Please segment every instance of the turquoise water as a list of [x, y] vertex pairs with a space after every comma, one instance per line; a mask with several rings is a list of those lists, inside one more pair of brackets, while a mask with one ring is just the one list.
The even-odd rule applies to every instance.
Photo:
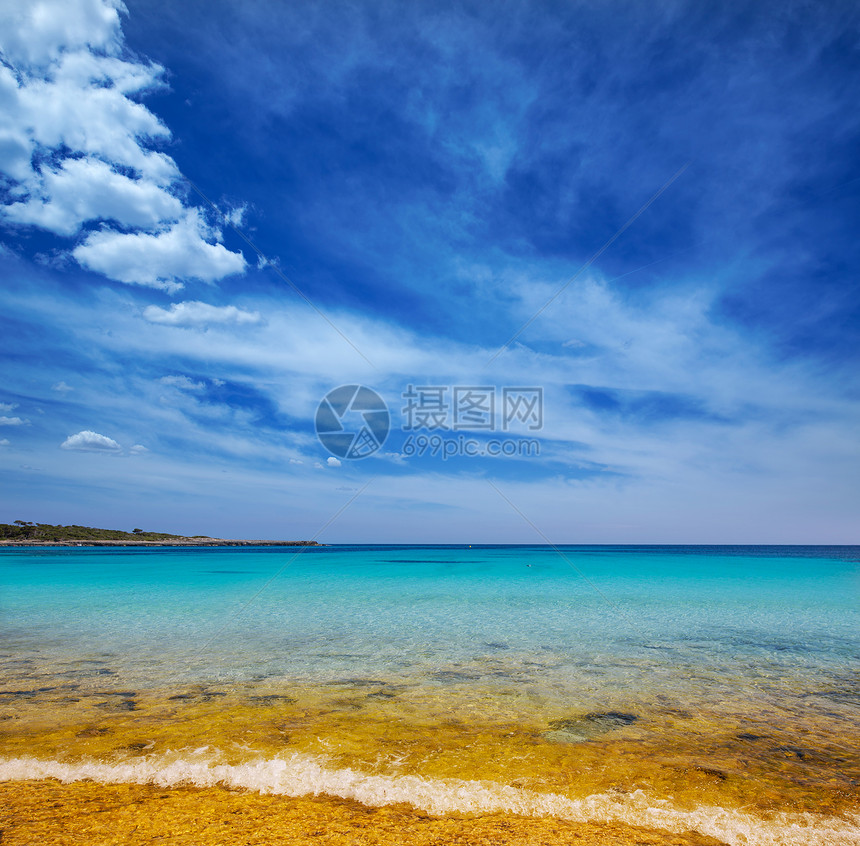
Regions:
[[327, 793], [371, 805], [405, 802], [430, 812], [512, 813], [647, 826], [676, 833], [695, 830], [736, 846], [860, 843], [860, 547], [565, 547], [331, 546], [315, 548], [6, 548], [0, 555], [0, 781], [47, 779], [232, 787], [293, 796]]
[[464, 682], [481, 673], [481, 662], [492, 656], [496, 673], [527, 673], [539, 684], [626, 683], [699, 674], [701, 686], [746, 678], [765, 684], [835, 685], [856, 674], [860, 657], [860, 549], [853, 547], [665, 547], [443, 547], [337, 547], [291, 548], [142, 549], [120, 548], [7, 549], [0, 552], [0, 647], [4, 661], [34, 661], [42, 670], [115, 675], [134, 685], [157, 684], [170, 679], [196, 680], [286, 678], [320, 681], [350, 677], [399, 676]]

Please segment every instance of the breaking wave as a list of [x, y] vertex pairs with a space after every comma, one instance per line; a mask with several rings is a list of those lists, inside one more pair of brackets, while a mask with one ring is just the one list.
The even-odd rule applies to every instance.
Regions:
[[735, 846], [860, 846], [860, 815], [844, 818], [806, 813], [774, 813], [767, 817], [714, 806], [703, 806], [690, 811], [676, 808], [667, 800], [652, 797], [640, 790], [629, 793], [605, 793], [574, 799], [555, 794], [530, 791], [491, 782], [430, 778], [413, 775], [373, 775], [347, 768], [329, 768], [321, 758], [301, 753], [228, 765], [217, 752], [205, 747], [109, 762], [91, 759], [71, 762], [24, 757], [0, 759], [0, 781], [54, 779], [66, 782], [89, 780], [107, 784], [125, 783], [150, 784], [162, 787], [184, 786], [242, 788], [269, 794], [296, 797], [322, 794], [355, 800], [372, 807], [405, 802], [430, 814], [503, 812], [531, 817], [552, 817], [572, 822], [619, 823], [678, 833], [696, 831]]

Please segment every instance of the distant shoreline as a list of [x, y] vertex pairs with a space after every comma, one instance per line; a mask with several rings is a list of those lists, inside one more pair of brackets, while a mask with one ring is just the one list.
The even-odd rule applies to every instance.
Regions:
[[97, 546], [112, 547], [234, 547], [257, 546], [290, 547], [321, 546], [317, 541], [236, 540], [224, 539], [197, 539], [189, 538], [172, 540], [70, 540], [56, 541], [48, 540], [44, 541], [34, 540], [0, 540], [0, 547], [93, 547]]

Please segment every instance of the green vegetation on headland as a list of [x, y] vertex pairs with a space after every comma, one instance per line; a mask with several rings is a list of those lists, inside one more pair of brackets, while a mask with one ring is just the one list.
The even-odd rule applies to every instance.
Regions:
[[12, 524], [0, 524], [0, 539], [13, 540], [62, 541], [103, 540], [124, 540], [155, 541], [173, 539], [186, 539], [181, 536], [163, 533], [145, 532], [138, 529], [131, 533], [118, 530], [101, 529], [76, 525], [67, 526], [33, 523], [19, 520]]
[[35, 523], [17, 520], [12, 524], [0, 524], [0, 543], [41, 544], [72, 544], [79, 545], [96, 544], [135, 545], [142, 544], [189, 545], [317, 545], [316, 541], [258, 541], [224, 540], [201, 535], [188, 536], [146, 531], [136, 528], [131, 532], [74, 525], [67, 526]]

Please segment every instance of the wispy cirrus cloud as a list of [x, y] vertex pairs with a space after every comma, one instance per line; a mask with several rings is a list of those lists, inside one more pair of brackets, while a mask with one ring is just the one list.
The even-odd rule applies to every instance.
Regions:
[[204, 382], [195, 381], [186, 376], [180, 375], [171, 375], [163, 377], [159, 380], [161, 384], [187, 391], [197, 392], [205, 390], [207, 386]]
[[198, 301], [188, 301], [173, 304], [167, 309], [156, 306], [149, 306], [144, 309], [143, 316], [148, 322], [172, 326], [203, 326], [209, 324], [229, 324], [242, 325], [256, 324], [262, 322], [261, 314], [256, 311], [247, 311], [231, 305], [225, 306], [216, 306]]

